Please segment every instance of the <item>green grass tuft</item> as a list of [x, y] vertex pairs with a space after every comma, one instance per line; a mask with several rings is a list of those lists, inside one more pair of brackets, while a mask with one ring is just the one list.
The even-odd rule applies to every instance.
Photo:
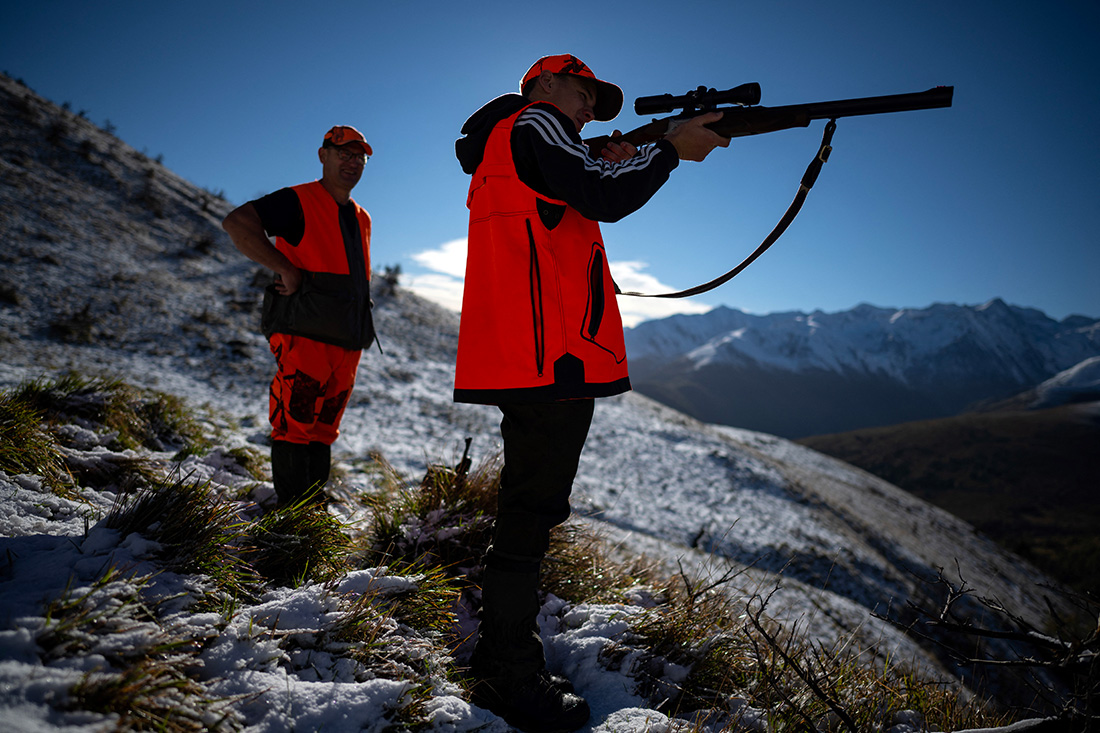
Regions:
[[23, 474], [37, 474], [49, 488], [69, 498], [75, 498], [72, 477], [54, 440], [41, 426], [42, 412], [34, 402], [17, 390], [0, 394], [0, 470], [10, 475]]
[[114, 447], [121, 449], [135, 449], [141, 447], [157, 451], [168, 449], [198, 451], [206, 444], [201, 429], [191, 416], [181, 398], [157, 392], [138, 390], [117, 379], [89, 378], [70, 372], [54, 380], [36, 380], [17, 387], [13, 392], [14, 396], [40, 412], [46, 422], [53, 423], [74, 419], [96, 423], [114, 432]]
[[309, 499], [304, 500], [268, 513], [246, 527], [240, 545], [241, 557], [262, 576], [277, 583], [297, 585], [307, 581], [323, 582], [338, 577], [348, 569], [347, 562], [352, 550], [352, 544], [339, 520], [327, 512], [324, 507]]
[[223, 591], [233, 597], [253, 598], [256, 580], [248, 567], [233, 554], [226, 551], [238, 535], [239, 522], [233, 513], [231, 505], [214, 496], [207, 483], [179, 479], [163, 481], [159, 484], [118, 498], [105, 520], [105, 526], [119, 531], [122, 537], [135, 532], [162, 545], [160, 556], [168, 568], [180, 572], [207, 575]]

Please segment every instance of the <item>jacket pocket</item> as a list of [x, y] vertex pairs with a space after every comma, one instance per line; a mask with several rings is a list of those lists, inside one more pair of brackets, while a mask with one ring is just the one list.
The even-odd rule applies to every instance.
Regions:
[[625, 359], [625, 350], [618, 345], [622, 343], [622, 333], [605, 333], [602, 338], [600, 333], [608, 308], [608, 297], [614, 297], [614, 286], [607, 274], [606, 260], [603, 248], [598, 242], [593, 242], [587, 273], [588, 285], [588, 298], [581, 335], [584, 339], [611, 354], [618, 364]]

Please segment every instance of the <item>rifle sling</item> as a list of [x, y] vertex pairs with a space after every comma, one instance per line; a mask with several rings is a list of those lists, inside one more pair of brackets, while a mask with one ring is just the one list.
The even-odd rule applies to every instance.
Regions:
[[820, 147], [803, 176], [797, 194], [779, 222], [757, 249], [738, 265], [726, 273], [710, 281], [688, 289], [674, 292], [658, 294], [648, 294], [637, 292], [626, 292], [621, 294], [635, 297], [676, 298], [688, 297], [709, 291], [727, 282], [746, 268], [769, 248], [784, 232], [799, 212], [809, 191], [813, 186], [823, 165], [827, 161], [832, 149], [831, 142], [836, 126], [836, 119], [831, 119], [826, 125]]

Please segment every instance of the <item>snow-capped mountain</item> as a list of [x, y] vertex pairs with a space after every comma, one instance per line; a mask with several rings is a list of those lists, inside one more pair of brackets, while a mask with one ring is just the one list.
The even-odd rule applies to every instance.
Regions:
[[1007, 397], [1029, 388], [1100, 353], [1100, 321], [1075, 315], [1057, 322], [1037, 310], [1009, 305], [996, 298], [980, 306], [938, 304], [922, 309], [890, 309], [864, 305], [840, 313], [783, 313], [759, 316], [721, 307], [702, 315], [681, 315], [643, 323], [627, 331], [627, 348], [632, 361], [634, 388], [701, 419], [794, 437], [953, 414], [976, 402]]
[[[247, 439], [263, 447], [266, 438], [266, 395], [273, 362], [257, 326], [263, 273], [235, 250], [218, 225], [230, 206], [89, 123], [0, 75], [0, 340], [0, 388], [68, 370], [110, 376], [177, 395], [228, 414]], [[964, 522], [867, 473], [773, 435], [701, 422], [635, 393], [600, 401], [575, 490], [575, 508], [628, 553], [646, 553], [662, 562], [701, 569], [744, 567], [745, 588], [775, 588], [768, 611], [812, 637], [865, 650], [868, 659], [908, 661], [951, 683], [978, 684], [943, 659], [928, 641], [909, 637], [876, 617], [913, 601], [930, 602], [928, 580], [961, 560], [971, 584], [1041, 627], [1048, 612], [1044, 577], [1028, 564], [972, 531]], [[375, 453], [415, 477], [432, 461], [455, 462], [466, 437], [474, 438], [475, 460], [499, 450], [495, 409], [452, 403], [451, 394], [458, 316], [399, 289], [391, 291], [377, 285], [375, 318], [384, 352], [366, 353], [333, 455], [348, 463]], [[14, 502], [34, 483], [0, 475], [5, 533], [48, 534], [55, 527]], [[836, 316], [853, 324], [844, 330], [879, 344], [875, 374], [917, 374], [915, 366], [897, 372], [889, 351], [917, 348], [878, 341], [872, 324], [892, 321], [874, 308]], [[979, 310], [920, 330], [922, 311], [893, 319], [916, 331], [962, 353]], [[602, 725], [630, 695], [601, 696], [598, 669], [577, 676], [593, 703], [592, 732], [617, 730]], [[772, 317], [790, 359], [818, 342], [800, 343], [798, 318], [832, 322], [830, 315]], [[7, 696], [37, 668], [32, 651], [14, 662], [0, 653]], [[1036, 328], [1045, 322], [1041, 314], [992, 303], [986, 309]], [[819, 352], [820, 364], [851, 364], [856, 357], [838, 340]], [[1023, 375], [1057, 360], [1051, 347], [1013, 362]], [[754, 318], [724, 310], [714, 316], [730, 322], [707, 337], [747, 328]], [[1095, 324], [1078, 323], [1063, 340], [1095, 344]], [[41, 611], [20, 606], [0, 614], [0, 624]], [[652, 337], [653, 352], [670, 354], [675, 337]], [[487, 730], [471, 717], [440, 730]], [[990, 345], [1008, 338], [1007, 329], [987, 327]], [[83, 541], [75, 518], [58, 531]], [[266, 717], [249, 730], [278, 731], [277, 723]], [[374, 261], [386, 262], [386, 242], [377, 241]], [[0, 597], [25, 599], [30, 593], [5, 588]], [[982, 686], [999, 691], [995, 670]]]
[[1030, 406], [1035, 409], [1079, 402], [1091, 402], [1100, 400], [1100, 355], [1085, 360], [1039, 384], [1034, 390], [1036, 398]]

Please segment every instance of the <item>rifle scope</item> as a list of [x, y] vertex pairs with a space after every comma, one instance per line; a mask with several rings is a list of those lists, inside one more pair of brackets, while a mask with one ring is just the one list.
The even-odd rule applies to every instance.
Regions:
[[751, 105], [758, 104], [761, 96], [760, 84], [753, 82], [740, 85], [725, 91], [718, 91], [701, 86], [695, 90], [681, 96], [665, 94], [637, 98], [634, 103], [635, 114], [642, 115], [671, 112], [678, 109], [695, 111], [712, 109], [722, 104]]

